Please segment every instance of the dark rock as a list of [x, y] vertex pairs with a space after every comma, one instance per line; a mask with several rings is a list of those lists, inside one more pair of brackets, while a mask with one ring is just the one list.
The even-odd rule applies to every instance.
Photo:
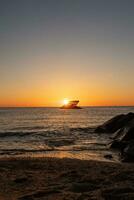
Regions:
[[119, 129], [114, 133], [113, 134], [110, 138], [115, 140], [119, 138], [122, 133], [123, 128], [122, 128], [120, 129]]
[[121, 153], [121, 160], [124, 162], [134, 162], [134, 140], [132, 141], [125, 147]]
[[95, 132], [102, 133], [113, 133], [119, 129], [124, 127], [125, 126], [132, 120], [134, 120], [134, 113], [129, 113], [125, 115], [124, 114], [118, 115], [104, 123], [103, 125], [99, 126], [95, 129]]
[[[97, 132], [104, 133], [113, 133], [115, 134], [111, 137], [113, 140], [109, 145], [110, 148], [112, 148], [116, 149], [120, 151], [121, 159], [122, 161], [127, 162], [134, 162], [134, 113], [129, 113], [125, 115], [119, 115], [113, 118], [106, 122], [102, 125], [98, 127], [95, 131]], [[111, 159], [108, 154], [103, 157], [110, 159]]]
[[113, 139], [115, 139], [121, 141], [128, 141], [134, 139], [134, 120], [131, 120], [127, 125], [115, 132], [114, 137], [113, 135]]
[[134, 120], [133, 120], [129, 122], [128, 125], [123, 128], [119, 129], [114, 135], [113, 140], [109, 146], [111, 147], [109, 148], [114, 148], [123, 150], [128, 144], [130, 142], [133, 140], [134, 140]]
[[109, 144], [109, 148], [117, 149], [122, 151], [122, 149], [124, 149], [128, 143], [116, 140], [114, 140]]
[[112, 159], [113, 158], [112, 154], [107, 154], [103, 156], [107, 159]]

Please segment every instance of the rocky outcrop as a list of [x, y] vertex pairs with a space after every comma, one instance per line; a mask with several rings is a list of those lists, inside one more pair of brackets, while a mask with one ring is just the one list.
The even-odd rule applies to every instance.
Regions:
[[134, 162], [134, 140], [130, 142], [125, 146], [127, 147], [124, 147], [123, 151], [121, 153], [121, 160], [124, 162]]
[[113, 139], [120, 141], [129, 141], [134, 139], [134, 124], [130, 124], [128, 125], [123, 128], [118, 130], [116, 133], [115, 137]]
[[128, 113], [127, 115], [121, 114], [122, 115], [118, 115], [104, 123], [103, 125], [99, 126], [95, 129], [95, 132], [100, 133], [113, 133], [121, 128], [122, 128], [134, 119], [134, 113]]
[[98, 127], [97, 127], [95, 131], [101, 133], [114, 133], [111, 138], [112, 138], [112, 142], [109, 145], [110, 148], [112, 148], [116, 149], [120, 151], [121, 160], [125, 162], [134, 162], [134, 113], [129, 113], [125, 115], [119, 115], [113, 118], [102, 125]]

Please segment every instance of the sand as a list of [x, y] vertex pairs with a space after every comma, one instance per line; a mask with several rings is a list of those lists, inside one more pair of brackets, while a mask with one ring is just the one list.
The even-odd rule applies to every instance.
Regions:
[[134, 199], [134, 164], [114, 163], [110, 162], [88, 161], [71, 159], [41, 158], [10, 158], [0, 159], [0, 200], [66, 200], [89, 200], [87, 199], [96, 200], [103, 200], [101, 199], [110, 200], [125, 200]]

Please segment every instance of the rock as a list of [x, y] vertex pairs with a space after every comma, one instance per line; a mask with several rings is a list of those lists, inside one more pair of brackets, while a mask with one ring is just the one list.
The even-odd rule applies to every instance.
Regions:
[[116, 140], [114, 140], [109, 144], [109, 148], [117, 149], [121, 151], [125, 148], [128, 143]]
[[115, 140], [118, 139], [118, 138], [122, 133], [123, 128], [119, 129], [114, 133], [113, 134], [110, 138]]
[[134, 162], [134, 140], [130, 142], [124, 149], [121, 153], [121, 160], [124, 162]]
[[[95, 132], [106, 133], [114, 133], [114, 134], [111, 138], [113, 139], [111, 143], [109, 145], [110, 148], [112, 148], [116, 149], [120, 151], [121, 159], [122, 161], [127, 162], [134, 162], [134, 113], [129, 113], [125, 115], [119, 115], [113, 118], [106, 122], [102, 125], [98, 127], [95, 131]], [[103, 157], [110, 159], [111, 159], [111, 156], [107, 155], [106, 155]]]
[[131, 120], [134, 120], [134, 113], [129, 113], [125, 115], [124, 114], [118, 115], [104, 123], [103, 125], [99, 126], [95, 129], [95, 132], [102, 133], [113, 133], [118, 130], [122, 128], [128, 124]]
[[133, 120], [129, 122], [128, 125], [123, 128], [119, 129], [114, 135], [113, 140], [109, 146], [111, 148], [115, 148], [123, 150], [128, 144], [130, 142], [133, 140], [134, 140], [134, 120]]
[[[102, 125], [96, 128], [95, 132], [102, 133], [114, 133], [113, 137], [111, 137], [113, 140], [109, 145], [110, 148], [118, 149], [120, 151], [121, 159], [122, 161], [127, 162], [134, 162], [134, 113], [129, 113], [125, 115], [124, 114], [116, 116], [108, 121], [106, 122]], [[108, 159], [112, 159], [111, 155], [105, 155], [104, 157]]]
[[107, 159], [111, 159], [110, 160], [113, 158], [112, 154], [107, 154], [103, 156]]
[[121, 133], [117, 139], [120, 141], [129, 141], [133, 139], [134, 139], [134, 127], [125, 127], [122, 131], [122, 135]]

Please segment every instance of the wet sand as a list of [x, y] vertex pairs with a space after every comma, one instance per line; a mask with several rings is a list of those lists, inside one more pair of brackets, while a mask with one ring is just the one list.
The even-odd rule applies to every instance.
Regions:
[[0, 200], [66, 200], [90, 200], [88, 199], [95, 200], [126, 200], [130, 200], [134, 199], [134, 164], [114, 163], [110, 162], [88, 161], [72, 159], [40, 158], [9, 158], [5, 158], [0, 160]]

